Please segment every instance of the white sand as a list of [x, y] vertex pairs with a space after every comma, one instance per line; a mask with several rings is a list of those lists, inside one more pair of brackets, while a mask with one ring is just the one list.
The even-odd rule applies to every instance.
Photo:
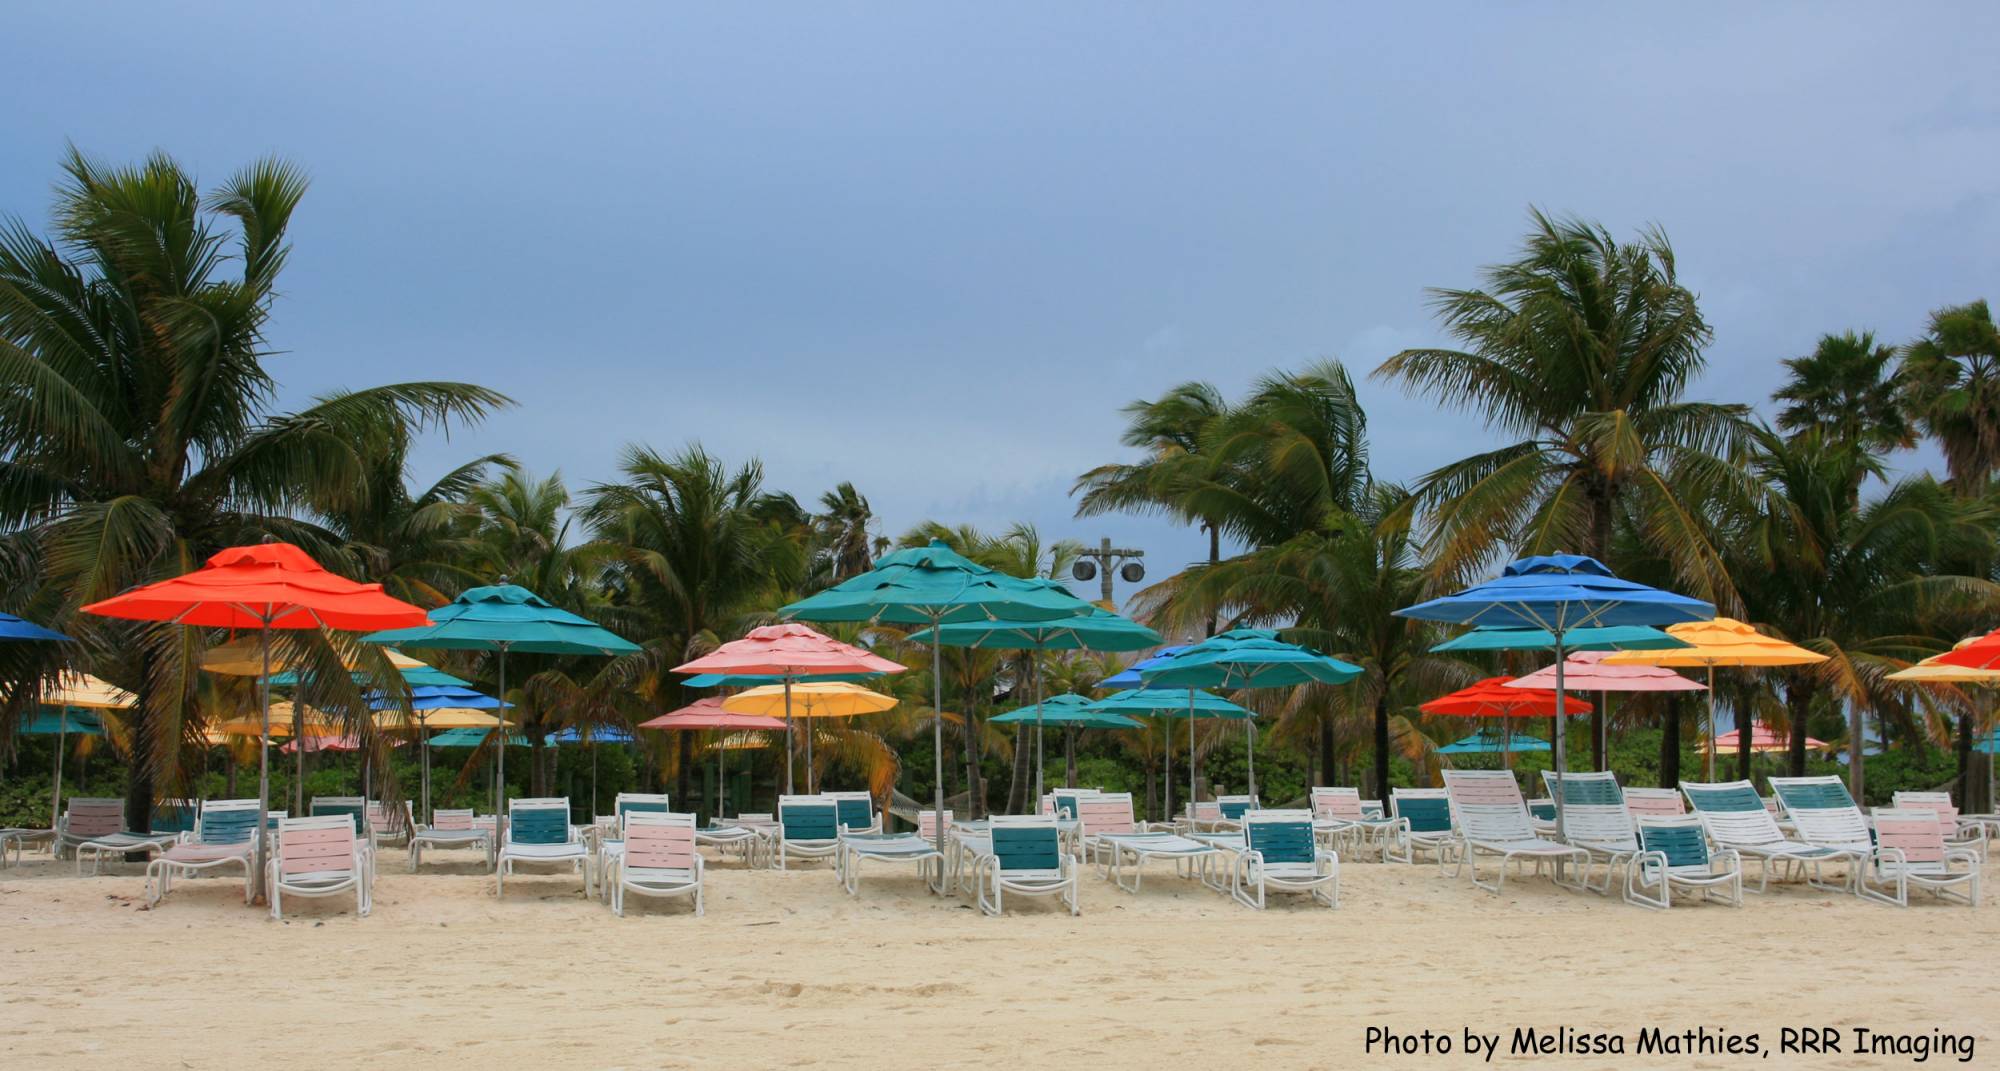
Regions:
[[241, 903], [239, 883], [185, 880], [157, 910], [144, 910], [138, 866], [84, 879], [42, 855], [0, 874], [0, 1046], [9, 1067], [375, 1068], [380, 1067], [1175, 1067], [1477, 1066], [1460, 1052], [1434, 1061], [1365, 1054], [1365, 1029], [1511, 1032], [1515, 1026], [1608, 1030], [1627, 1037], [1628, 1055], [1559, 1058], [1552, 1067], [1907, 1066], [1908, 1057], [1635, 1058], [1629, 1051], [1641, 1026], [1757, 1031], [1775, 1049], [1780, 1026], [1836, 1025], [1980, 1034], [1977, 1066], [2000, 1062], [1994, 958], [2000, 911], [1923, 904], [1904, 911], [1795, 887], [1735, 910], [1709, 904], [1656, 913], [1527, 878], [1495, 897], [1424, 867], [1347, 863], [1337, 912], [1289, 901], [1260, 914], [1157, 870], [1136, 897], [1089, 876], [1079, 919], [1028, 901], [1002, 920], [926, 895], [908, 867], [876, 866], [851, 900], [822, 867], [782, 874], [713, 866], [705, 919], [674, 902], [621, 920], [582, 896], [574, 877], [522, 876], [500, 904], [467, 852], [414, 876], [387, 852], [371, 917], [355, 918], [351, 898], [302, 903], [284, 925]]

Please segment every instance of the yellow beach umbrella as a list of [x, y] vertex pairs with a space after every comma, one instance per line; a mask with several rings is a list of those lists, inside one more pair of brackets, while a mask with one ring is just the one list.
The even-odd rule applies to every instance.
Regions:
[[90, 674], [78, 672], [60, 673], [56, 687], [43, 691], [40, 702], [48, 706], [99, 709], [130, 709], [137, 706], [137, 699], [135, 695]]
[[[1717, 666], [1740, 667], [1778, 667], [1826, 662], [1827, 657], [1783, 640], [1765, 635], [1743, 622], [1719, 616], [1713, 620], [1669, 625], [1664, 631], [1691, 646], [1673, 649], [1620, 651], [1604, 657], [1603, 665], [1648, 665], [1681, 668], [1707, 668], [1710, 707], [1708, 739], [1712, 742], [1717, 738], [1716, 703], [1713, 672]], [[1715, 748], [1708, 748], [1707, 778], [1714, 781]]]
[[[346, 729], [322, 712], [309, 707], [300, 707], [289, 701], [272, 702], [270, 735], [273, 739], [290, 737], [293, 733], [295, 717], [300, 727], [301, 736], [332, 736], [345, 734]], [[244, 716], [219, 722], [208, 727], [210, 733], [226, 736], [258, 736], [263, 732], [261, 717]]]
[[[723, 700], [723, 710], [733, 713], [784, 717], [787, 711], [786, 696], [788, 686], [791, 700], [790, 715], [796, 718], [839, 718], [882, 712], [895, 708], [899, 700], [847, 682], [794, 682], [788, 685], [767, 685], [749, 689]], [[812, 771], [813, 733], [805, 733], [808, 777]]]
[[414, 717], [405, 717], [400, 710], [384, 710], [374, 713], [374, 724], [381, 728], [394, 730], [409, 729], [413, 724], [425, 730], [438, 730], [468, 728], [489, 729], [500, 725], [500, 719], [488, 711], [466, 708], [436, 708], [416, 711]]
[[[203, 670], [225, 675], [255, 677], [263, 674], [263, 657], [256, 635], [248, 635], [210, 648], [204, 652], [201, 665]], [[426, 664], [392, 649], [386, 649], [385, 653], [392, 667], [399, 670], [424, 667]], [[269, 667], [275, 673], [292, 669], [289, 660], [274, 654]], [[347, 669], [359, 668], [354, 659], [347, 659]]]
[[[1956, 666], [1940, 663], [1941, 655], [1934, 655], [1902, 670], [1887, 675], [1887, 679], [1907, 683], [1974, 685], [1990, 689], [2000, 685], [2000, 671]], [[1995, 755], [1989, 751], [1985, 807], [1988, 811], [1992, 808], [1996, 790]], [[1976, 723], [1982, 730], [1990, 717], [1990, 701], [1984, 704]], [[1972, 637], [1960, 641], [1953, 646], [1955, 650], [1976, 642], [1983, 637]], [[1962, 793], [1966, 786], [1961, 786]]]

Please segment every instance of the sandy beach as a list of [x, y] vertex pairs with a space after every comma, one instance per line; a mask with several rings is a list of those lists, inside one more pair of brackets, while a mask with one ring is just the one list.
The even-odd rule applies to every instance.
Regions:
[[[1465, 1029], [1502, 1035], [1498, 1064], [1530, 1062], [1507, 1051], [1515, 1027], [1607, 1032], [1624, 1038], [1625, 1054], [1557, 1056], [1561, 1067], [1904, 1066], [1909, 1056], [1640, 1056], [1632, 1050], [1642, 1027], [1756, 1032], [1774, 1050], [1783, 1026], [1979, 1034], [1980, 1063], [1989, 1060], [1996, 988], [1986, 961], [2000, 936], [2000, 913], [1923, 903], [1904, 911], [1792, 886], [1738, 910], [1706, 905], [1657, 913], [1523, 879], [1496, 897], [1422, 867], [1348, 862], [1338, 911], [1285, 902], [1259, 914], [1160, 870], [1136, 896], [1089, 877], [1080, 918], [1035, 901], [998, 920], [928, 894], [906, 868], [876, 868], [851, 899], [822, 867], [785, 873], [713, 867], [704, 919], [673, 903], [616, 919], [566, 875], [511, 880], [502, 904], [469, 854], [412, 876], [387, 852], [369, 918], [355, 918], [351, 898], [303, 904], [282, 924], [241, 903], [239, 883], [184, 880], [158, 909], [145, 909], [138, 866], [85, 878], [41, 855], [0, 874], [0, 1042], [15, 1067], [519, 1067], [635, 1068], [1085, 1066], [1104, 1068], [1213, 1067], [1478, 1066], [1461, 1046]], [[1428, 1059], [1368, 1052], [1367, 1028], [1450, 1035], [1454, 1052]]]

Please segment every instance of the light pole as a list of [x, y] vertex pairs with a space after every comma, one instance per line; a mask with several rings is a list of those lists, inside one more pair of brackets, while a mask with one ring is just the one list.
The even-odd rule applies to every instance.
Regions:
[[1113, 547], [1110, 538], [1103, 537], [1098, 548], [1081, 550], [1072, 568], [1072, 577], [1081, 583], [1099, 578], [1102, 604], [1106, 610], [1117, 611], [1113, 599], [1113, 575], [1129, 583], [1137, 583], [1144, 579], [1143, 549]]

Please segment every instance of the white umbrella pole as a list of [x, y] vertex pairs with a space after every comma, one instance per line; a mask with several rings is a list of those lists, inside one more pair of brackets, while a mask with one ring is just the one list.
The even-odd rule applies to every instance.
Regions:
[[718, 778], [718, 791], [717, 808], [715, 814], [716, 819], [726, 818], [726, 782], [724, 768], [724, 761], [725, 749], [721, 746], [722, 740], [722, 734], [717, 732], [716, 742]]
[[1038, 809], [1044, 788], [1044, 758], [1042, 708], [1043, 697], [1038, 652], [1038, 647], [1031, 654], [1031, 673], [1035, 680], [1036, 711], [1035, 734], [1036, 760], [1035, 795], [1035, 805]]
[[62, 780], [62, 771], [66, 741], [66, 725], [70, 710], [66, 706], [58, 709], [59, 724], [58, 741], [54, 761], [52, 814], [50, 830], [58, 829], [61, 810]]
[[1254, 765], [1255, 731], [1254, 719], [1246, 719], [1247, 770], [1248, 792], [1254, 801], [1257, 794]]
[[295, 749], [295, 771], [294, 806], [291, 813], [295, 818], [306, 814], [304, 799], [304, 770], [305, 752], [303, 732], [303, 705], [298, 701], [299, 695], [295, 689], [294, 696], [292, 731], [292, 742]]
[[268, 619], [269, 611], [267, 606], [265, 627], [259, 629], [259, 641], [262, 672], [258, 682], [261, 714], [259, 812], [255, 836], [258, 847], [254, 878], [255, 887], [263, 891], [267, 864], [270, 833], [268, 828], [270, 699], [269, 690], [270, 663]]
[[1173, 732], [1170, 719], [1164, 719], [1165, 737], [1165, 772], [1163, 782], [1164, 809], [1166, 820], [1171, 822], [1173, 813], [1172, 800], [1173, 775], [1172, 768]]
[[506, 690], [506, 667], [507, 643], [498, 644], [498, 689], [501, 702], [499, 724], [496, 730], [498, 734], [498, 746], [496, 755], [495, 798], [496, 802], [495, 811], [496, 845], [505, 844], [505, 805], [504, 758], [509, 728], [506, 715], [508, 708], [505, 698]]
[[814, 758], [814, 737], [815, 733], [812, 727], [813, 718], [810, 713], [813, 704], [808, 701], [805, 734], [806, 768], [805, 772], [806, 788], [807, 794], [812, 794], [814, 790], [815, 775]]
[[1188, 812], [1189, 828], [1193, 830], [1194, 808], [1196, 797], [1196, 781], [1195, 706], [1194, 689], [1190, 686], [1188, 693], [1189, 752], [1188, 761], [1188, 769], [1190, 786], [1186, 804]]
[[431, 777], [428, 746], [427, 716], [420, 714], [419, 719], [422, 766], [420, 785], [423, 797], [421, 809], [427, 824], [434, 824], [434, 813], [431, 803]]
[[786, 794], [794, 793], [794, 754], [796, 743], [793, 733], [792, 692], [792, 678], [788, 673], [783, 680], [786, 727]]
[[1556, 677], [1555, 686], [1556, 724], [1554, 747], [1554, 765], [1558, 773], [1555, 792], [1556, 832], [1558, 839], [1562, 838], [1564, 826], [1564, 799], [1566, 792], [1564, 781], [1567, 775], [1566, 751], [1565, 686], [1564, 674], [1565, 658], [1562, 629], [1553, 629]]
[[[933, 612], [931, 618], [933, 670], [934, 773], [935, 777], [934, 798], [935, 814], [934, 831], [936, 848], [942, 854], [945, 848], [946, 824], [944, 818], [944, 794], [942, 727], [943, 722], [942, 697], [941, 638], [942, 612]], [[968, 817], [971, 813], [970, 796], [968, 792]]]

